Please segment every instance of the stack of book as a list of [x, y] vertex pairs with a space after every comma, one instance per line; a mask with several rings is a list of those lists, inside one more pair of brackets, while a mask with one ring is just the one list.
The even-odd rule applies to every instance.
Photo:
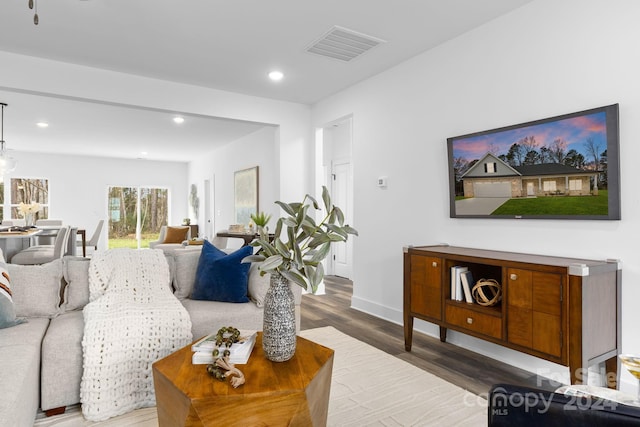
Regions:
[[473, 279], [472, 274], [468, 269], [468, 267], [462, 266], [453, 266], [451, 269], [451, 299], [457, 301], [465, 301], [472, 304], [474, 302], [471, 291], [473, 284]]
[[[250, 356], [256, 340], [257, 331], [249, 330], [240, 330], [240, 340], [232, 345], [229, 349], [230, 351], [229, 362], [233, 364], [246, 364]], [[210, 334], [193, 344], [191, 349], [194, 352], [192, 356], [192, 364], [209, 364], [214, 363], [213, 351], [216, 347], [216, 334]], [[221, 356], [226, 348], [224, 345], [218, 349]]]

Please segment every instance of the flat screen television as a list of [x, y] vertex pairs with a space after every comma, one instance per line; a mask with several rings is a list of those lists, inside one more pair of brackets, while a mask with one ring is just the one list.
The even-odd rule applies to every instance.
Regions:
[[564, 219], [602, 220], [620, 220], [619, 135], [619, 123], [618, 104], [607, 106], [455, 137], [447, 138], [449, 167], [450, 217], [457, 218]]

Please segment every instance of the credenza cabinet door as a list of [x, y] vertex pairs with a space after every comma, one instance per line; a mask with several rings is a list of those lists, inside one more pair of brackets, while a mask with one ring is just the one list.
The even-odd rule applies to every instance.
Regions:
[[411, 255], [411, 269], [410, 273], [411, 293], [411, 299], [410, 308], [412, 312], [433, 318], [438, 320], [442, 320], [442, 261], [440, 258], [425, 256]]
[[511, 268], [507, 272], [507, 336], [510, 343], [529, 348], [556, 357], [561, 357], [562, 330], [561, 326], [562, 312], [562, 276], [558, 274]]

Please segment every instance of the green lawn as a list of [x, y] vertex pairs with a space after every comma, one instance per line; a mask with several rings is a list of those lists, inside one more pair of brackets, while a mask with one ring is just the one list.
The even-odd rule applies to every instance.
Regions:
[[[122, 238], [109, 238], [109, 248], [130, 248], [137, 249], [137, 242], [134, 235], [133, 235]], [[141, 244], [141, 248], [149, 248], [149, 242], [157, 240], [159, 234], [152, 234], [150, 235], [142, 235]]]
[[598, 196], [557, 196], [511, 199], [502, 205], [491, 214], [494, 215], [527, 215], [531, 216], [536, 215], [608, 215], [608, 190], [600, 190]]

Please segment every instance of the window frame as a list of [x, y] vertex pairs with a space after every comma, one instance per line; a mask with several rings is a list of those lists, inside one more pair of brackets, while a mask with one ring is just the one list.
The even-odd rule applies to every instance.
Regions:
[[[41, 206], [41, 210], [37, 212], [36, 217], [38, 219], [47, 219], [49, 216], [50, 205], [51, 199], [50, 195], [51, 185], [50, 179], [46, 177], [36, 177], [12, 176], [4, 179], [0, 184], [1, 187], [0, 192], [0, 218], [9, 220], [22, 219], [22, 216], [18, 214], [18, 209], [20, 201], [13, 199], [12, 189], [15, 180], [32, 181], [42, 181], [46, 182], [46, 202], [36, 200], [22, 201], [25, 203], [31, 203], [31, 201], [37, 201]], [[9, 212], [9, 216], [5, 216], [6, 212]]]

